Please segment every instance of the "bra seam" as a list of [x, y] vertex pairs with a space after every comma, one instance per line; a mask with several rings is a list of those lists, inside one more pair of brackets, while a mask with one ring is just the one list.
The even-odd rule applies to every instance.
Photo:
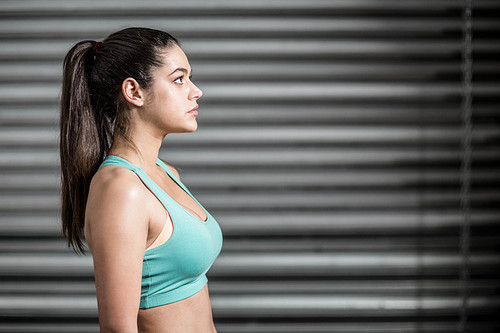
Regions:
[[[152, 283], [152, 277], [151, 270], [149, 264], [149, 262], [147, 258], [144, 258], [144, 263], [146, 264], [148, 280], [147, 285], [146, 295], [149, 295]], [[147, 307], [149, 305], [148, 302], [147, 298], [145, 301]]]

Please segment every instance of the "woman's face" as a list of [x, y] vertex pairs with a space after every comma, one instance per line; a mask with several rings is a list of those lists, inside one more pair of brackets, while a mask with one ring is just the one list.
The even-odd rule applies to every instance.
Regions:
[[156, 68], [153, 72], [153, 83], [149, 91], [149, 97], [145, 106], [148, 109], [146, 113], [150, 121], [162, 131], [167, 133], [194, 132], [197, 128], [196, 116], [198, 112], [196, 110], [197, 106], [197, 100], [202, 96], [202, 92], [191, 80], [191, 68], [185, 54], [179, 46], [174, 45], [163, 54], [164, 59], [162, 67]]

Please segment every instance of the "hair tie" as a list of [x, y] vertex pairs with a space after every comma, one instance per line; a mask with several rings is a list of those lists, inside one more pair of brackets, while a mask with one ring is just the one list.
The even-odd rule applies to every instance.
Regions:
[[103, 42], [96, 42], [94, 46], [94, 53], [95, 55], [98, 51], [102, 43]]

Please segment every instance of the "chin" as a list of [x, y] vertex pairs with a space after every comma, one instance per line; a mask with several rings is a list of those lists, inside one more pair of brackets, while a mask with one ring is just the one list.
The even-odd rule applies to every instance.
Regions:
[[196, 123], [194, 125], [186, 127], [180, 131], [178, 132], [188, 133], [195, 132], [197, 130], [198, 126]]
[[195, 125], [188, 131], [191, 132], [195, 132], [197, 130], [198, 126], [198, 125], [196, 122]]

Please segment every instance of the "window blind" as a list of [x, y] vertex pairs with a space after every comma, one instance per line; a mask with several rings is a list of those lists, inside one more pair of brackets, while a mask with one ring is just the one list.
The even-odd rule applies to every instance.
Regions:
[[[453, 0], [245, 1], [56, 1], [0, 1], [0, 332], [99, 332], [91, 256], [76, 256], [65, 245], [60, 233], [57, 133], [62, 59], [71, 46], [82, 39], [101, 40], [115, 30], [133, 25], [164, 29], [179, 38], [193, 68], [194, 80], [205, 93], [199, 102], [199, 128], [196, 133], [167, 135], [159, 157], [179, 167], [182, 180], [205, 207], [219, 220], [225, 236], [223, 250], [208, 275], [215, 322], [219, 332], [449, 332], [457, 330], [460, 306], [460, 185], [462, 2]], [[469, 332], [498, 332], [500, 245], [499, 231], [500, 45], [499, 1], [476, 0], [473, 12], [473, 106], [470, 270], [468, 320]]]

